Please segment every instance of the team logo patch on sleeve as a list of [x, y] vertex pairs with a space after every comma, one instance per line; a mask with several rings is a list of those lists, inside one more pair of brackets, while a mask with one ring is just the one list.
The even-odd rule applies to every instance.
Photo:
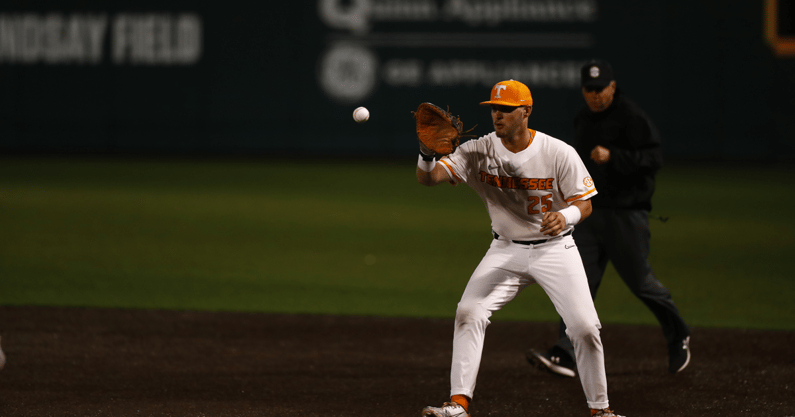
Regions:
[[583, 183], [586, 187], [590, 187], [589, 188], [593, 186], [593, 181], [591, 177], [589, 176], [588, 176], [583, 179]]

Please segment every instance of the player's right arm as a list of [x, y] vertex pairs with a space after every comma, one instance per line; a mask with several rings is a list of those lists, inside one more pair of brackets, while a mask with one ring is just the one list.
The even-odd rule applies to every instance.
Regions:
[[434, 186], [446, 182], [451, 182], [452, 179], [447, 171], [438, 163], [434, 163], [432, 169], [429, 171], [425, 171], [424, 168], [427, 169], [429, 164], [423, 164], [422, 159], [419, 159], [416, 171], [417, 178], [420, 183], [427, 186]]
[[435, 160], [434, 153], [421, 142], [419, 141], [420, 153], [416, 170], [417, 179], [422, 184], [428, 186], [434, 186], [444, 182], [451, 182], [450, 174]]

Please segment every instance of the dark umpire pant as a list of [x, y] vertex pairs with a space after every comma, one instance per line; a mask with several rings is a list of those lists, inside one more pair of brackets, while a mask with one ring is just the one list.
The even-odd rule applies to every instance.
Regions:
[[[582, 259], [588, 280], [592, 298], [595, 299], [608, 262], [611, 261], [615, 269], [634, 295], [638, 297], [651, 311], [660, 323], [669, 347], [678, 344], [681, 340], [690, 335], [690, 329], [681, 316], [672, 299], [670, 291], [658, 281], [648, 261], [650, 243], [649, 212], [644, 210], [633, 210], [594, 208], [592, 214], [576, 227], [573, 235]], [[565, 324], [561, 321], [560, 338], [556, 344], [574, 358], [573, 348], [565, 333]]]

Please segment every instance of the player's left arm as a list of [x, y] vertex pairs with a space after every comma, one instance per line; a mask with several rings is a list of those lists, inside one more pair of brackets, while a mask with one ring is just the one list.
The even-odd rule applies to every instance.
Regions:
[[556, 155], [558, 168], [557, 175], [557, 183], [560, 188], [561, 195], [569, 205], [565, 208], [556, 212], [550, 211], [546, 212], [542, 218], [542, 225], [540, 230], [544, 235], [556, 236], [569, 227], [579, 223], [592, 214], [592, 206], [590, 198], [597, 194], [593, 181], [579, 156], [573, 147], [566, 145]]
[[[546, 235], [553, 236], [557, 236], [570, 225], [575, 225], [580, 223], [592, 213], [592, 205], [590, 199], [573, 201], [569, 207], [560, 211], [556, 212], [549, 211], [544, 214], [542, 221], [541, 232]], [[575, 212], [576, 209], [579, 213]]]

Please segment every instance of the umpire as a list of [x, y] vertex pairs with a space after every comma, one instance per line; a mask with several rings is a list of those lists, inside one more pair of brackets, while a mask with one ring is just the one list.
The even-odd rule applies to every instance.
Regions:
[[[599, 193], [591, 199], [593, 208], [590, 218], [577, 226], [573, 236], [580, 252], [589, 282], [591, 296], [595, 298], [608, 262], [612, 262], [617, 272], [629, 288], [651, 311], [659, 322], [668, 345], [670, 373], [681, 372], [690, 362], [690, 330], [673, 302], [670, 291], [658, 281], [648, 261], [650, 241], [649, 218], [656, 173], [662, 166], [662, 152], [659, 132], [643, 110], [617, 87], [611, 66], [606, 61], [591, 61], [581, 68], [582, 93], [586, 103], [575, 118], [575, 148], [592, 176]], [[565, 333], [565, 324], [561, 321], [559, 339], [553, 347], [545, 353], [530, 349], [525, 356], [531, 363], [559, 374], [574, 377], [575, 365], [573, 348]]]

